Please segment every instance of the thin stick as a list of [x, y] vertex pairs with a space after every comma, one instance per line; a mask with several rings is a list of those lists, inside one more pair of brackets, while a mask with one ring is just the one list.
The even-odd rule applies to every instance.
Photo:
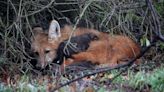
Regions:
[[93, 1], [93, 0], [89, 1], [88, 2], [84, 8], [79, 16], [79, 17], [74, 26], [68, 40], [64, 48], [64, 52], [65, 51], [70, 42], [72, 36], [75, 31], [75, 30], [77, 27], [77, 25], [81, 19], [84, 14], [86, 10]]

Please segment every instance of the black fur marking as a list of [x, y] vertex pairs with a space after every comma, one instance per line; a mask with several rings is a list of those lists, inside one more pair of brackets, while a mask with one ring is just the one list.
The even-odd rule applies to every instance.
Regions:
[[[53, 62], [54, 63], [56, 63], [60, 65], [63, 63], [64, 57], [68, 58], [72, 58], [70, 57], [74, 54], [78, 54], [76, 53], [82, 52], [87, 50], [91, 41], [96, 40], [98, 40], [98, 37], [95, 35], [91, 33], [85, 33], [87, 34], [83, 34], [79, 36], [72, 37], [69, 44], [68, 45], [67, 44], [68, 42], [68, 40], [66, 40], [60, 43], [60, 44], [57, 51], [57, 56]], [[66, 45], [67, 45], [67, 47], [65, 47]], [[67, 49], [64, 49], [65, 48]]]

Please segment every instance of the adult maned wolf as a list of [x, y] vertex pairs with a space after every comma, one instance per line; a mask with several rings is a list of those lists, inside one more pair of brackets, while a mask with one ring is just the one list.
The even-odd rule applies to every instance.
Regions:
[[[66, 25], [62, 28], [61, 29], [59, 24], [56, 20], [52, 20], [50, 24], [48, 32], [46, 32], [41, 28], [43, 27], [37, 27], [33, 28], [34, 37], [32, 37], [32, 42], [31, 46], [34, 52], [38, 54], [38, 62], [43, 69], [48, 63], [52, 63], [57, 56], [57, 51], [59, 47], [60, 43], [66, 40], [71, 36], [75, 36], [77, 37], [81, 35], [83, 35], [89, 33], [96, 35], [98, 38], [98, 40], [94, 40], [89, 43], [89, 47], [84, 51], [79, 52], [70, 56], [72, 57], [67, 59], [64, 61], [69, 64], [76, 62], [85, 61], [89, 61], [94, 64], [108, 64], [111, 66], [126, 62], [127, 61], [130, 59], [135, 58], [140, 52], [140, 47], [132, 40], [129, 37], [120, 35], [110, 35], [106, 33], [100, 32], [96, 30], [87, 28], [82, 28], [78, 27], [73, 33], [72, 35], [71, 34], [73, 28], [71, 26], [67, 25]], [[78, 39], [79, 41], [81, 40], [79, 39]]]

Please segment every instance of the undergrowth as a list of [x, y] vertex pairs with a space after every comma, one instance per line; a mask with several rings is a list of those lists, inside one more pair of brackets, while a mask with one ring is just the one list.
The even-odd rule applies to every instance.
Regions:
[[[114, 85], [112, 89], [111, 87], [112, 90], [109, 91], [114, 92], [127, 92], [129, 88], [129, 90], [133, 91], [142, 91], [146, 89], [150, 91], [151, 92], [163, 92], [164, 88], [164, 65], [160, 66], [162, 67], [157, 68], [152, 71], [146, 72], [143, 70], [137, 71], [139, 72], [134, 72], [134, 70], [131, 70], [129, 69], [126, 74], [123, 74], [118, 77], [114, 79], [113, 83], [111, 84], [110, 85]], [[45, 79], [42, 84], [40, 84], [40, 80], [37, 80], [37, 78], [34, 78], [32, 81], [29, 76], [30, 75], [24, 75], [14, 84], [6, 85], [2, 83], [0, 83], [0, 92], [14, 92], [12, 91], [21, 92], [44, 92], [47, 90], [48, 86], [48, 80]], [[119, 71], [113, 71], [110, 73], [108, 73], [104, 76], [100, 78], [100, 82], [104, 81], [108, 81], [111, 78], [117, 74], [118, 74]], [[105, 86], [99, 86], [99, 87], [93, 84], [92, 87], [95, 89], [93, 90], [98, 90], [95, 92], [106, 92], [108, 88], [110, 88], [110, 86], [108, 85], [109, 87]], [[65, 86], [60, 89], [60, 92], [64, 92], [67, 90], [67, 92], [72, 92], [67, 89], [71, 89], [70, 88], [70, 86]], [[55, 80], [50, 80], [53, 81]], [[98, 80], [97, 78], [96, 80]], [[103, 85], [105, 85], [104, 83]], [[126, 88], [128, 87], [128, 89]]]

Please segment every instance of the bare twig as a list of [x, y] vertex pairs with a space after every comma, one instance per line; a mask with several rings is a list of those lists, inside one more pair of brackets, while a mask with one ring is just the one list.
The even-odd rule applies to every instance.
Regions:
[[100, 24], [100, 29], [102, 27], [104, 22], [107, 20], [108, 22], [105, 24], [106, 26], [111, 19], [114, 14], [115, 10], [116, 10], [116, 6], [114, 2], [113, 4], [114, 4], [113, 8], [110, 13], [107, 14], [104, 18]]
[[75, 30], [76, 29], [79, 22], [84, 14], [86, 10], [93, 1], [94, 0], [90, 0], [85, 6], [81, 13], [80, 13], [79, 17], [76, 22], [73, 28], [68, 40], [67, 43], [64, 48], [64, 52], [67, 48], [67, 47], [70, 43], [71, 38]]
[[154, 27], [154, 31], [153, 31], [160, 40], [164, 42], [164, 37], [161, 32], [161, 27], [159, 19], [157, 12], [153, 6], [152, 1], [153, 0], [146, 0], [146, 3], [148, 7], [151, 12], [153, 19]]
[[20, 16], [24, 18], [25, 17], [27, 17], [33, 15], [42, 11], [45, 9], [50, 7], [55, 1], [56, 0], [51, 0], [51, 2], [47, 5], [38, 10], [31, 13], [27, 15], [23, 16]]

